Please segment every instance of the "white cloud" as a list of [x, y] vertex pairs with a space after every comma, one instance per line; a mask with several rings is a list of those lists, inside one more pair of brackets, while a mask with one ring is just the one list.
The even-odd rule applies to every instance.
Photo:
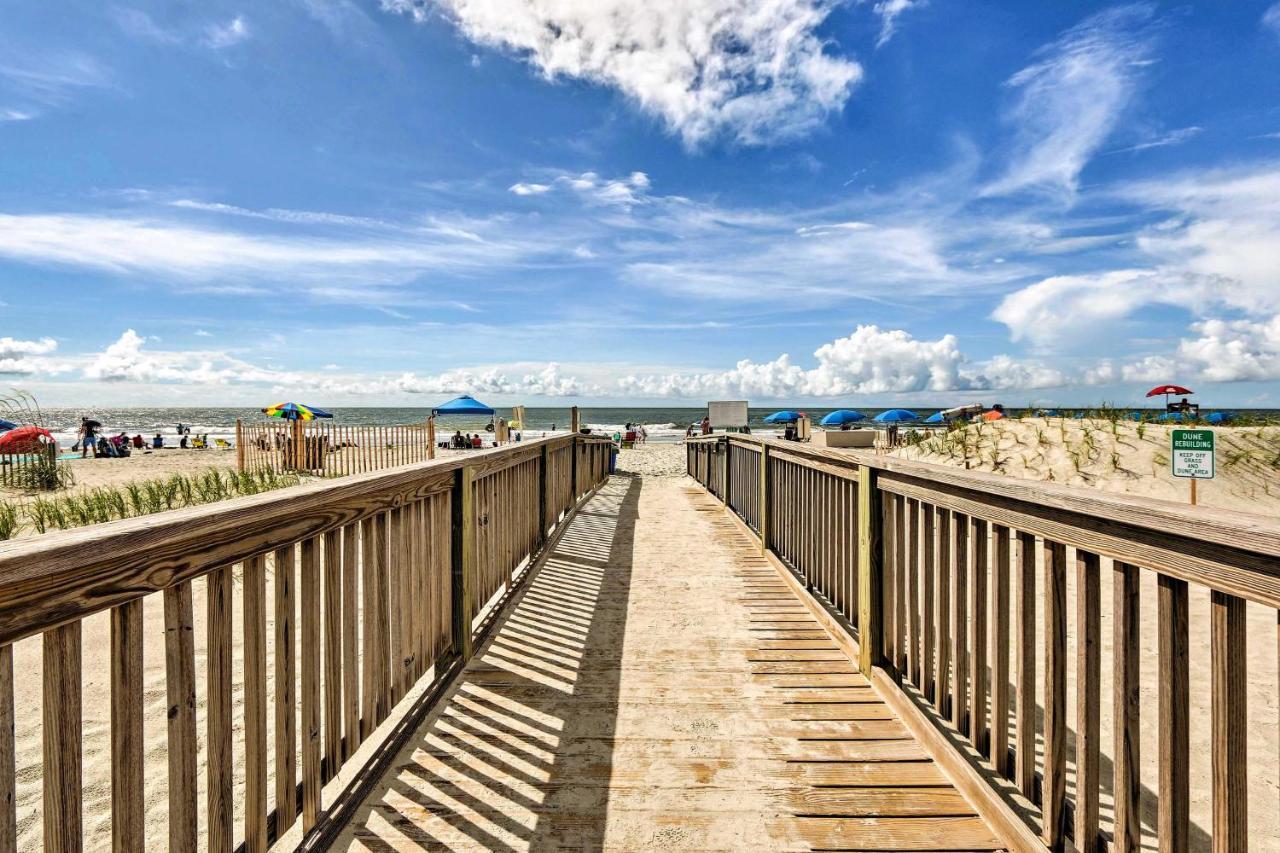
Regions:
[[87, 54], [71, 51], [49, 51], [32, 52], [16, 49], [11, 45], [0, 43], [5, 52], [0, 61], [0, 84], [24, 100], [51, 106], [61, 105], [71, 99], [77, 92], [88, 89], [105, 88], [111, 85], [111, 75], [97, 60]]
[[1008, 326], [1014, 342], [1025, 339], [1040, 345], [1050, 345], [1098, 331], [1099, 325], [1126, 317], [1135, 309], [1166, 293], [1161, 278], [1153, 270], [1133, 269], [1113, 271], [1099, 274], [1054, 276], [1028, 286], [1006, 296], [992, 313], [992, 318]]
[[195, 336], [200, 337], [213, 337], [212, 333], [208, 332], [207, 330], [201, 329], [197, 329], [194, 333]]
[[1269, 7], [1262, 16], [1261, 22], [1263, 26], [1273, 31], [1274, 34], [1280, 37], [1280, 1]]
[[881, 29], [877, 41], [877, 47], [881, 47], [891, 39], [895, 32], [897, 18], [906, 11], [925, 5], [926, 0], [882, 0], [873, 7], [873, 12], [881, 18]]
[[834, 6], [823, 0], [583, 0], [382, 0], [383, 8], [425, 20], [435, 7], [445, 11], [472, 42], [515, 50], [549, 78], [571, 77], [613, 87], [636, 101], [643, 111], [658, 117], [692, 147], [722, 135], [746, 144], [761, 144], [802, 135], [817, 127], [829, 113], [840, 110], [863, 72], [857, 62], [829, 54], [816, 31]]
[[54, 352], [58, 346], [56, 340], [47, 337], [36, 340], [21, 340], [6, 336], [0, 338], [0, 359], [34, 355], [46, 355]]
[[132, 37], [162, 44], [177, 44], [183, 40], [180, 34], [157, 24], [151, 16], [142, 10], [131, 8], [116, 7], [113, 11], [113, 16], [121, 30]]
[[551, 185], [543, 184], [522, 182], [518, 182], [509, 187], [509, 191], [520, 196], [542, 195], [551, 189]]
[[231, 47], [244, 41], [250, 37], [250, 30], [243, 17], [238, 15], [223, 24], [210, 24], [205, 29], [204, 44], [214, 50], [221, 50]]
[[1198, 337], [1181, 341], [1178, 348], [1177, 363], [1180, 369], [1193, 369], [1204, 379], [1215, 382], [1256, 381], [1280, 381], [1280, 313], [1268, 319], [1263, 321], [1209, 319], [1195, 324], [1191, 327]]
[[1075, 192], [1080, 172], [1113, 130], [1136, 90], [1135, 71], [1146, 62], [1151, 48], [1141, 28], [1150, 18], [1153, 10], [1145, 4], [1121, 7], [1094, 15], [1068, 31], [1057, 41], [1040, 51], [1040, 60], [1016, 73], [1007, 83], [1016, 95], [1007, 117], [1016, 134], [1005, 173], [983, 190], [986, 195], [1001, 195], [1031, 187], [1069, 195]]
[[1135, 152], [1162, 147], [1166, 147], [1181, 144], [1202, 133], [1204, 129], [1198, 126], [1191, 126], [1169, 131], [1159, 136], [1131, 146], [1119, 149], [1113, 153]]
[[37, 340], [21, 340], [6, 336], [0, 338], [0, 375], [29, 375], [37, 373], [45, 368], [54, 368], [44, 357], [54, 352], [57, 348], [57, 342], [51, 338], [44, 338]]
[[0, 122], [16, 122], [27, 121], [35, 118], [35, 114], [29, 111], [13, 109], [0, 109]]

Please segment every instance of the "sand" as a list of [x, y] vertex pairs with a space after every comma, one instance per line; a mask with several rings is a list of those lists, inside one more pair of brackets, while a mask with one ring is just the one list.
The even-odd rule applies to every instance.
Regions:
[[[1001, 474], [1021, 479], [1038, 480], [1186, 503], [1189, 499], [1189, 481], [1173, 477], [1170, 467], [1170, 426], [1093, 419], [1029, 418], [982, 423], [949, 432], [920, 433], [921, 441], [898, 448], [894, 453], [905, 458]], [[1215, 427], [1217, 468], [1215, 479], [1198, 482], [1198, 504], [1280, 517], [1280, 426], [1261, 427]]]

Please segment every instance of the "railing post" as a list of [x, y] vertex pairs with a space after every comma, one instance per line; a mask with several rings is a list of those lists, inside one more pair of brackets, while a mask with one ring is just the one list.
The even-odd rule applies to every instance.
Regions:
[[[570, 507], [576, 504], [579, 494], [579, 465], [578, 461], [579, 451], [579, 441], [576, 429], [570, 442], [571, 476], [571, 494]], [[576, 421], [576, 407], [575, 410], [575, 423]]]
[[723, 459], [721, 463], [721, 468], [722, 476], [721, 480], [722, 494], [722, 500], [725, 510], [729, 511], [729, 493], [730, 467], [729, 462], [730, 446], [729, 437], [725, 435], [718, 444], [723, 447]]
[[548, 508], [547, 501], [548, 487], [549, 453], [548, 445], [544, 443], [541, 448], [538, 500], [538, 513], [539, 523], [537, 541], [537, 545], [541, 546], [546, 541], [548, 525]]
[[428, 451], [427, 458], [430, 460], [436, 458], [436, 437], [434, 415], [428, 418], [427, 423], [427, 429]]
[[237, 417], [235, 429], [235, 443], [237, 463], [237, 471], [242, 473], [245, 469], [245, 450], [243, 442], [243, 431], [242, 420]]
[[859, 668], [864, 675], [870, 675], [872, 668], [880, 663], [882, 658], [883, 622], [881, 591], [882, 570], [880, 505], [876, 480], [876, 470], [862, 464], [859, 468], [858, 493], [858, 525], [859, 561], [858, 572], [859, 594]]
[[469, 465], [456, 470], [451, 503], [451, 592], [453, 624], [453, 646], [465, 665], [473, 653], [471, 588], [474, 575], [475, 549], [475, 510], [473, 502], [473, 471]]
[[759, 494], [759, 533], [761, 554], [767, 554], [769, 549], [769, 517], [768, 513], [770, 480], [768, 470], [768, 446], [762, 442], [760, 449]]

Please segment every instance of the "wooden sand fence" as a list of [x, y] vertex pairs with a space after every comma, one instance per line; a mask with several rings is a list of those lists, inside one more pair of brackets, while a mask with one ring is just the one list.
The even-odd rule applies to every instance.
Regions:
[[[1263, 795], [1262, 775], [1274, 786], [1277, 756], [1247, 753], [1249, 698], [1246, 688], [1246, 602], [1273, 632], [1280, 624], [1280, 522], [1274, 519], [978, 473], [861, 452], [823, 450], [772, 439], [733, 435], [688, 440], [688, 474], [719, 498], [784, 572], [811, 610], [843, 641], [917, 737], [929, 743], [972, 803], [1018, 850], [1062, 849], [1069, 838], [1078, 850], [1134, 851], [1157, 842], [1161, 851], [1270, 849], [1277, 839], [1249, 835], [1248, 799]], [[1195, 758], [1210, 765], [1193, 790], [1211, 795], [1211, 837], [1189, 819], [1192, 723], [1207, 735]], [[1157, 772], [1142, 774], [1140, 733], [1158, 726]], [[1145, 683], [1158, 682], [1157, 707], [1140, 707], [1139, 674], [1145, 666]], [[1111, 574], [1110, 637], [1103, 637], [1103, 572]], [[1155, 632], [1154, 654], [1140, 652], [1140, 624]], [[1106, 713], [1110, 734], [1105, 765], [1100, 722]], [[1275, 815], [1273, 787], [1260, 817]], [[1208, 721], [1192, 719], [1192, 696]], [[1190, 635], [1189, 624], [1203, 625], [1205, 634]], [[1278, 657], [1271, 651], [1267, 668], [1274, 674]]]
[[23, 473], [40, 465], [48, 466], [57, 464], [58, 448], [56, 444], [50, 443], [33, 452], [21, 454], [0, 454], [0, 486], [14, 486], [23, 482]]
[[[167, 707], [167, 834], [169, 851], [196, 851], [198, 827], [206, 826], [208, 851], [264, 851], [301, 819], [302, 850], [324, 850], [468, 658], [500, 605], [588, 494], [607, 477], [611, 444], [591, 437], [560, 435], [411, 467], [82, 528], [0, 545], [0, 850], [17, 850], [13, 642], [40, 635], [43, 643], [42, 794], [38, 807], [46, 850], [77, 851], [84, 847], [83, 799], [86, 788], [109, 785], [111, 843], [118, 852], [146, 850], [144, 768], [151, 773], [144, 741], [144, 598], [162, 596]], [[82, 619], [109, 609], [110, 619], [110, 779], [84, 779], [82, 773]], [[205, 600], [204, 655], [195, 655], [193, 600]], [[197, 735], [197, 699], [205, 708], [205, 738]], [[233, 634], [243, 638], [243, 657], [234, 653]], [[232, 719], [243, 719], [243, 737], [235, 735]]]
[[238, 471], [268, 469], [278, 471], [297, 470], [324, 476], [341, 476], [364, 473], [400, 465], [426, 461], [435, 458], [435, 427], [433, 418], [417, 424], [393, 425], [350, 425], [319, 419], [313, 420], [246, 422], [237, 419], [235, 444]]

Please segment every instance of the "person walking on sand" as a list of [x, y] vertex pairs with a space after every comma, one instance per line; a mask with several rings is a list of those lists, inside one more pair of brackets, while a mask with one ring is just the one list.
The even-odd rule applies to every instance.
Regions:
[[96, 426], [86, 417], [82, 417], [82, 421], [78, 431], [78, 436], [81, 446], [81, 458], [84, 459], [88, 451], [92, 450], [94, 459], [98, 457], [96, 442]]

